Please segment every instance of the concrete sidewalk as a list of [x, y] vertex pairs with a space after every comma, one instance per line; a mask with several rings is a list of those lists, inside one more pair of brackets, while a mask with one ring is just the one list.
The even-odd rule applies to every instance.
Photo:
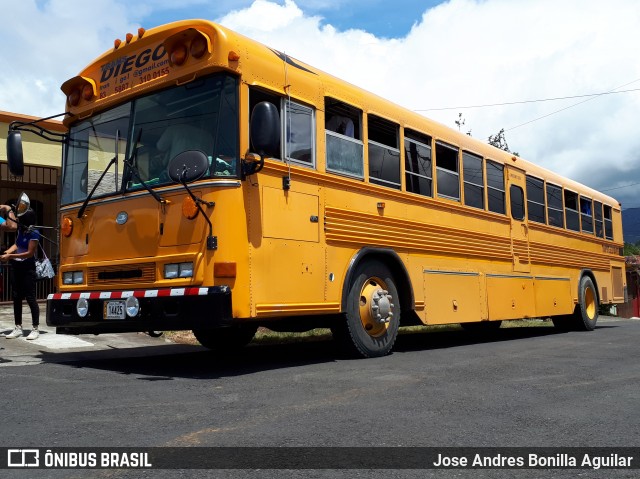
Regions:
[[23, 326], [24, 334], [21, 338], [11, 339], [4, 338], [4, 334], [13, 330], [14, 326], [13, 304], [0, 304], [0, 366], [35, 364], [43, 362], [43, 356], [50, 356], [55, 355], [61, 359], [69, 356], [62, 353], [76, 353], [101, 351], [128, 350], [129, 354], [133, 353], [133, 348], [138, 348], [141, 356], [146, 352], [151, 353], [149, 346], [170, 346], [175, 344], [166, 340], [163, 336], [159, 338], [153, 338], [144, 333], [123, 333], [73, 336], [56, 334], [55, 329], [46, 325], [46, 302], [40, 302], [40, 323], [39, 327], [40, 335], [37, 340], [27, 340], [26, 337], [31, 330], [31, 315], [27, 304], [23, 303]]

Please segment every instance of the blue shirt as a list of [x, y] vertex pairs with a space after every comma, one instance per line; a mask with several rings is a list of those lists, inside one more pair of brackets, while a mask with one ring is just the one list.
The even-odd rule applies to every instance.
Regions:
[[38, 230], [29, 231], [23, 230], [20, 227], [16, 239], [17, 253], [23, 253], [28, 251], [29, 243], [32, 240], [39, 241], [40, 234]]

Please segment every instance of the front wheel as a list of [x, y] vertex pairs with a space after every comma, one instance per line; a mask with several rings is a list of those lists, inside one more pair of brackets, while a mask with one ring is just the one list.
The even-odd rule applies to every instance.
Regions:
[[401, 314], [400, 300], [393, 276], [389, 268], [382, 262], [375, 260], [368, 260], [357, 266], [349, 286], [345, 317], [332, 328], [332, 332], [344, 351], [350, 355], [368, 358], [384, 356], [390, 353], [397, 337]]
[[257, 330], [257, 326], [253, 325], [246, 325], [236, 325], [225, 328], [200, 330], [193, 330], [194, 335], [201, 345], [217, 352], [226, 353], [239, 349], [247, 345], [253, 338]]

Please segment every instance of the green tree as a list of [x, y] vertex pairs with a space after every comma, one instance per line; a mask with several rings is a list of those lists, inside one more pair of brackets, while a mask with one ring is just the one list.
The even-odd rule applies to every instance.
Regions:
[[625, 256], [633, 256], [640, 255], [640, 248], [637, 244], [625, 243], [627, 242], [624, 243], [623, 254]]
[[488, 138], [488, 142], [489, 144], [505, 151], [511, 153], [516, 156], [520, 156], [518, 152], [512, 151], [509, 148], [505, 135], [504, 128], [503, 128], [495, 135], [490, 135]]

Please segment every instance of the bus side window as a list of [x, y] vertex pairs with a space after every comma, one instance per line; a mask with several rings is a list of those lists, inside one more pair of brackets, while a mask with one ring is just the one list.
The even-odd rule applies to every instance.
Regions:
[[548, 225], [553, 226], [564, 228], [564, 216], [563, 209], [562, 188], [558, 186], [546, 183], [547, 208]]
[[464, 193], [464, 204], [475, 208], [484, 209], [484, 180], [482, 158], [467, 152], [463, 152], [463, 171]]
[[589, 234], [593, 234], [593, 227], [592, 204], [592, 200], [581, 196], [580, 199], [581, 223], [581, 227], [582, 231]]
[[288, 99], [284, 99], [285, 109], [284, 127], [286, 143], [285, 146], [285, 157], [290, 160], [302, 163], [312, 167], [315, 166], [315, 136], [314, 131], [315, 119], [314, 110], [311, 108], [292, 101]]
[[[257, 88], [250, 88], [249, 93], [249, 116], [257, 104], [263, 101], [269, 102], [275, 105], [281, 118], [282, 118], [281, 102], [281, 98], [278, 96]], [[282, 158], [282, 153], [280, 150], [280, 146], [278, 146], [277, 151], [264, 152], [269, 156], [273, 158]]]
[[404, 141], [405, 151], [405, 171], [406, 191], [426, 196], [433, 197], [432, 176], [432, 157], [431, 138], [416, 132], [405, 130], [405, 137]]
[[613, 240], [612, 216], [612, 210], [611, 206], [604, 205], [604, 215], [605, 237], [606, 239]]
[[544, 192], [544, 182], [537, 178], [526, 176], [527, 203], [528, 219], [531, 221], [546, 224], [545, 215]]
[[325, 108], [326, 170], [330, 172], [352, 176], [360, 179], [364, 178], [364, 159], [363, 144], [361, 140], [361, 124], [362, 112], [355, 107], [329, 97], [325, 97]]
[[594, 208], [595, 230], [595, 235], [603, 239], [604, 235], [603, 221], [602, 206], [603, 208], [602, 202], [594, 201]]
[[580, 225], [578, 207], [578, 197], [577, 193], [566, 190], [564, 192], [565, 213], [566, 221], [566, 228], [575, 231], [580, 231]]
[[389, 121], [373, 115], [369, 115], [368, 120], [368, 145], [369, 167], [369, 182], [397, 189], [400, 189], [401, 184], [400, 173], [400, 151], [398, 147], [398, 138], [399, 126]]
[[487, 187], [488, 207], [489, 211], [504, 214], [506, 213], [505, 202], [504, 168], [503, 165], [487, 159], [486, 164]]
[[436, 152], [435, 159], [436, 165], [437, 191], [438, 197], [448, 198], [453, 200], [460, 201], [459, 155], [459, 151], [456, 147], [439, 142], [436, 142]]

